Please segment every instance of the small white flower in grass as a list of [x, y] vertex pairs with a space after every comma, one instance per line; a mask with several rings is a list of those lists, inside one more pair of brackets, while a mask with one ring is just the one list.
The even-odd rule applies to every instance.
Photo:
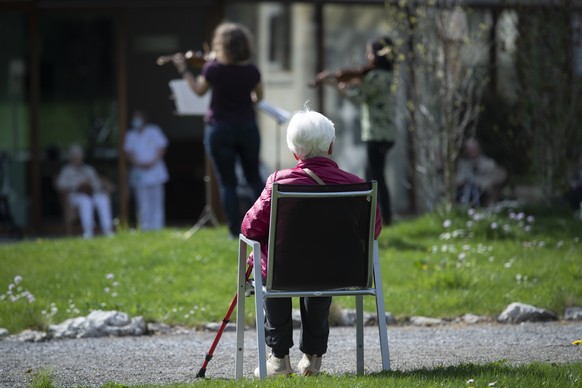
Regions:
[[535, 217], [531, 215], [527, 217], [526, 220], [529, 223], [533, 223], [535, 221]]
[[112, 298], [113, 297], [117, 297], [118, 294], [116, 292], [112, 292], [114, 293], [111, 293]]
[[522, 212], [518, 213], [516, 216], [516, 220], [518, 220], [518, 221], [523, 219], [525, 218], [525, 214]]
[[488, 384], [488, 387], [495, 387], [495, 386], [497, 382], [497, 381], [493, 382], [492, 382]]
[[110, 273], [109, 272], [106, 276], [107, 279], [110, 280], [114, 279], [114, 274]]
[[446, 228], [450, 228], [452, 225], [452, 221], [448, 219], [443, 222], [443, 227]]
[[491, 228], [491, 229], [495, 230], [499, 227], [498, 226], [497, 222], [492, 222], [490, 226]]
[[474, 222], [472, 221], [467, 221], [466, 224], [466, 225], [469, 230], [472, 226], [473, 228]]
[[466, 258], [466, 254], [465, 253], [461, 253], [458, 255], [458, 259], [460, 260], [464, 260]]
[[14, 282], [15, 284], [19, 284], [22, 280], [22, 276], [18, 275], [17, 274], [14, 278]]
[[527, 226], [524, 226], [523, 230], [526, 232], [530, 232], [531, 230], [531, 226], [529, 225], [525, 225]]
[[110, 288], [108, 287], [107, 286], [104, 290], [105, 293], [109, 293], [110, 292]]
[[509, 214], [509, 218], [512, 219], [516, 219], [516, 213], [514, 212], [510, 212]]
[[116, 287], [119, 286], [119, 282], [117, 281], [116, 281], [112, 283], [112, 286]]
[[439, 238], [442, 240], [450, 240], [451, 238], [451, 233], [444, 233], [439, 236]]
[[479, 213], [475, 213], [473, 217], [473, 220], [476, 222], [483, 220], [486, 217], [483, 214]]
[[467, 212], [468, 216], [472, 217], [475, 213], [476, 212], [474, 208], [469, 208]]

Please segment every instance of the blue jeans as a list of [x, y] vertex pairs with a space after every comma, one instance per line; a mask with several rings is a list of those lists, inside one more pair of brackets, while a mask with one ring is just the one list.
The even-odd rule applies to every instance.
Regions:
[[260, 134], [255, 121], [241, 124], [207, 124], [204, 136], [204, 144], [217, 176], [221, 200], [227, 217], [229, 230], [232, 236], [239, 236], [242, 217], [239, 204], [240, 200], [237, 191], [236, 161], [239, 160], [246, 180], [254, 195], [254, 200], [259, 197], [265, 185], [260, 177], [259, 168]]

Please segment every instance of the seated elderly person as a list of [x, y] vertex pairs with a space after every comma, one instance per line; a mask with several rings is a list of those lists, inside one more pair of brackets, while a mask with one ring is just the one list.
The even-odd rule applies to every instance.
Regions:
[[483, 154], [479, 142], [474, 138], [470, 138], [465, 142], [464, 151], [464, 157], [460, 159], [457, 168], [456, 185], [457, 183], [457, 199], [461, 204], [473, 206], [486, 206], [498, 200], [501, 192], [501, 188], [506, 179], [507, 175], [506, 170], [498, 165], [493, 159]]
[[[244, 217], [241, 228], [242, 234], [251, 239], [259, 241], [261, 245], [261, 254], [260, 263], [263, 277], [267, 276], [267, 245], [270, 216], [272, 185], [275, 182], [282, 184], [346, 184], [364, 182], [361, 178], [348, 172], [341, 170], [331, 158], [335, 136], [334, 124], [322, 114], [307, 109], [294, 114], [288, 125], [287, 134], [287, 145], [298, 162], [296, 167], [277, 171], [268, 177], [265, 187], [260, 196]], [[307, 297], [300, 299], [301, 329], [299, 348], [304, 353], [296, 368], [301, 375], [317, 375], [321, 367], [322, 355], [326, 353], [329, 333], [328, 316], [332, 297]], [[292, 298], [267, 298], [264, 306], [266, 314], [265, 331], [266, 343], [272, 350], [267, 362], [267, 376], [286, 375], [293, 373], [289, 358], [289, 351], [293, 344]], [[382, 221], [378, 207], [376, 213], [375, 238], [381, 233]], [[253, 257], [249, 257], [248, 264], [253, 265]], [[254, 373], [257, 377], [259, 372], [257, 367]]]
[[93, 167], [84, 163], [84, 153], [82, 147], [78, 145], [72, 145], [69, 151], [69, 163], [64, 166], [57, 177], [56, 184], [57, 189], [65, 194], [68, 205], [78, 209], [84, 238], [91, 238], [94, 234], [94, 213], [97, 209], [102, 234], [108, 236], [113, 234], [113, 227], [111, 206], [109, 194], [104, 184]]

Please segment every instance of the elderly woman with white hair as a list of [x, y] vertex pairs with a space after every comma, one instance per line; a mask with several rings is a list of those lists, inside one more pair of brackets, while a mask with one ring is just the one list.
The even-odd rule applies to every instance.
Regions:
[[65, 192], [67, 196], [67, 200], [71, 206], [78, 209], [84, 238], [91, 238], [94, 234], [94, 215], [96, 209], [99, 217], [102, 234], [108, 236], [113, 234], [113, 228], [110, 198], [102, 182], [99, 178], [95, 169], [84, 162], [84, 152], [82, 147], [75, 144], [69, 148], [69, 163], [64, 166], [57, 177], [56, 186], [58, 190]]
[[[321, 114], [307, 108], [294, 114], [288, 125], [287, 134], [288, 147], [298, 162], [296, 167], [277, 171], [270, 175], [260, 197], [244, 217], [241, 228], [242, 234], [251, 239], [259, 241], [261, 245], [261, 265], [263, 278], [267, 273], [267, 247], [272, 188], [274, 182], [282, 184], [347, 184], [364, 182], [361, 178], [348, 172], [341, 170], [331, 158], [335, 136], [334, 124], [327, 118]], [[301, 375], [317, 375], [321, 367], [322, 355], [326, 353], [329, 334], [328, 314], [331, 303], [331, 297], [300, 298], [301, 325], [300, 346], [303, 356], [296, 367]], [[272, 349], [267, 362], [267, 376], [286, 375], [293, 373], [289, 358], [289, 350], [293, 345], [292, 298], [268, 298], [265, 302], [266, 319], [265, 326], [266, 344]], [[379, 209], [377, 209], [375, 235], [376, 239], [381, 232], [382, 224]], [[249, 257], [248, 265], [253, 265], [253, 257]], [[257, 368], [255, 375], [259, 376]]]

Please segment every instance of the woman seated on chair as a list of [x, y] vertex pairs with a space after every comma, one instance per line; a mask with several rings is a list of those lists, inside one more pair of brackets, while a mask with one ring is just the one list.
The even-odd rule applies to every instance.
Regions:
[[96, 209], [99, 216], [100, 225], [103, 235], [109, 236], [113, 234], [112, 223], [112, 215], [110, 199], [107, 189], [98, 176], [95, 169], [91, 166], [84, 163], [84, 153], [82, 147], [78, 145], [72, 145], [69, 151], [69, 163], [63, 167], [57, 178], [56, 185], [57, 189], [66, 195], [67, 205], [72, 207], [78, 209], [84, 238], [89, 238], [93, 237], [94, 231], [94, 214]]
[[[262, 277], [266, 278], [267, 245], [270, 214], [272, 186], [273, 182], [284, 184], [344, 184], [365, 182], [361, 178], [348, 172], [341, 170], [331, 158], [335, 136], [334, 124], [322, 114], [306, 108], [294, 114], [289, 123], [286, 138], [288, 147], [298, 162], [296, 167], [277, 171], [270, 175], [260, 197], [246, 214], [243, 220], [241, 229], [243, 236], [261, 242], [261, 261]], [[300, 299], [301, 327], [300, 346], [303, 356], [296, 367], [301, 375], [316, 375], [320, 372], [322, 355], [326, 353], [329, 334], [328, 316], [332, 297], [307, 297]], [[289, 358], [289, 350], [293, 345], [292, 298], [267, 298], [265, 302], [266, 321], [265, 326], [266, 344], [272, 349], [267, 362], [267, 376], [283, 375], [293, 373]], [[375, 239], [380, 233], [383, 225], [378, 208], [376, 214]], [[253, 266], [253, 257], [249, 257], [248, 264]], [[259, 373], [257, 368], [255, 376]]]

